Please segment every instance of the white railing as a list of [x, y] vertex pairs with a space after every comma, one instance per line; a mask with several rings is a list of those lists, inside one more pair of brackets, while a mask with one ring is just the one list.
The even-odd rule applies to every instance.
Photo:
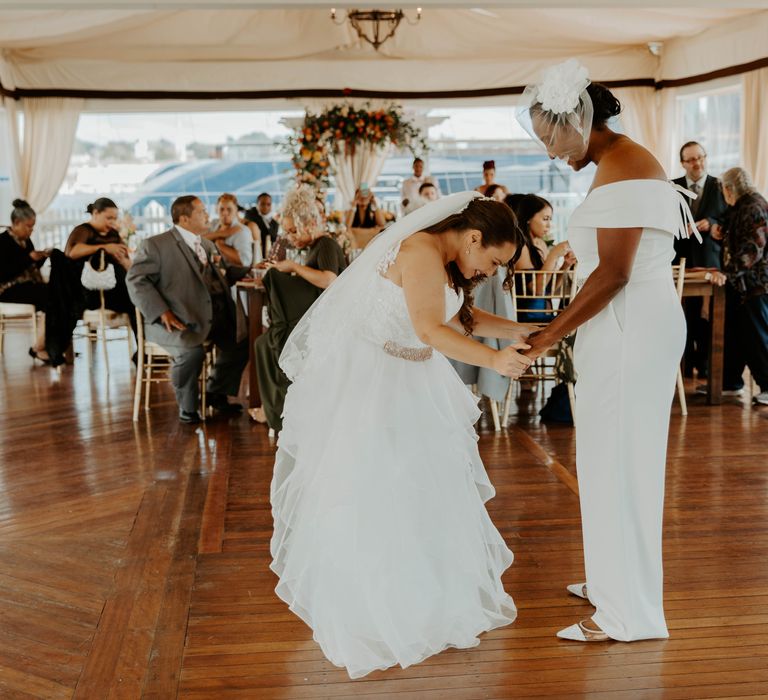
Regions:
[[[50, 209], [38, 216], [33, 239], [37, 249], [55, 248], [64, 249], [67, 240], [73, 228], [87, 220], [88, 215], [78, 209]], [[136, 227], [136, 234], [141, 239], [157, 234], [169, 229], [171, 225], [170, 213], [161, 205], [153, 201], [144, 208], [142, 215], [133, 217], [133, 222]]]
[[[49, 209], [38, 217], [33, 239], [37, 249], [55, 248], [64, 249], [68, 236], [74, 227], [87, 220], [87, 215], [78, 209]], [[583, 199], [582, 195], [567, 193], [545, 193], [541, 194], [553, 205], [552, 239], [559, 241], [567, 239], [567, 225], [571, 214], [575, 208]], [[133, 217], [137, 235], [141, 239], [163, 232], [171, 226], [170, 212], [161, 205], [153, 201], [144, 208], [142, 215]], [[399, 193], [384, 193], [381, 202], [382, 207], [397, 215], [399, 207]]]

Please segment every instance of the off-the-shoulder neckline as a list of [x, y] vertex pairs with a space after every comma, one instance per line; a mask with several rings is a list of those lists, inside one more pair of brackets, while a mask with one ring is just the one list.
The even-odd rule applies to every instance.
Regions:
[[636, 178], [630, 179], [620, 180], [598, 186], [592, 189], [587, 193], [587, 197], [598, 190], [608, 187], [625, 183], [651, 182], [658, 183], [670, 184], [669, 180], [665, 179], [651, 178]]

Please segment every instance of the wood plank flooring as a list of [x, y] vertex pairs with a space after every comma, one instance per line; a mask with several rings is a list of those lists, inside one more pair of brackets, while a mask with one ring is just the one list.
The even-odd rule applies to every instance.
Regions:
[[130, 420], [132, 377], [121, 341], [110, 348], [112, 374], [107, 378], [98, 352], [90, 365], [84, 340], [75, 364], [59, 373], [30, 362], [23, 333], [9, 334], [0, 367], [0, 698], [255, 699], [339, 698], [472, 700], [482, 698], [558, 698], [643, 699], [768, 698], [768, 410], [732, 398], [713, 408], [691, 393], [687, 418], [674, 405], [670, 437], [665, 525], [666, 611], [672, 638], [666, 641], [580, 645], [557, 641], [554, 631], [591, 613], [588, 605], [565, 594], [564, 584], [583, 579], [573, 429], [541, 424], [536, 416], [542, 394], [519, 394], [509, 430], [496, 435], [483, 420], [479, 447], [498, 495], [489, 504], [489, 512], [517, 558], [504, 579], [520, 610], [516, 623], [487, 634], [474, 650], [449, 650], [409, 669], [392, 669], [355, 681], [325, 660], [307, 628], [274, 595], [275, 576], [268, 570], [271, 523], [268, 495], [274, 449], [263, 428], [242, 417], [212, 420], [199, 429], [178, 424], [173, 396], [165, 385], [157, 388], [151, 411], [135, 426]]

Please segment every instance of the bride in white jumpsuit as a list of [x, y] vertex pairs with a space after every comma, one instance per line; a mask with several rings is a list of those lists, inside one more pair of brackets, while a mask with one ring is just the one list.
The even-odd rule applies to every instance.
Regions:
[[663, 169], [647, 150], [607, 127], [607, 121], [620, 112], [620, 105], [606, 87], [589, 83], [584, 68], [572, 61], [549, 70], [541, 84], [528, 88], [522, 120], [545, 145], [552, 157], [563, 157], [577, 171], [591, 162], [599, 164], [592, 188], [569, 222], [569, 242], [578, 259], [577, 280], [580, 290], [571, 306], [531, 341], [533, 357], [578, 327], [575, 346], [577, 467], [582, 518], [586, 582], [567, 586], [570, 593], [589, 600], [597, 608], [593, 617], [558, 632], [559, 637], [576, 641], [633, 640], [668, 637], [663, 608], [662, 528], [666, 453], [670, 410], [677, 370], [685, 343], [685, 321], [672, 280], [673, 239], [687, 234], [691, 215], [680, 192], [667, 181]]

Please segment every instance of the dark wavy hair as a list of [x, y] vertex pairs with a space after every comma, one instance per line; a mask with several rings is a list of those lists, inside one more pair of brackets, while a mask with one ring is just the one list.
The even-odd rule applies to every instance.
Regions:
[[[507, 262], [507, 272], [504, 283], [506, 289], [513, 281], [514, 266], [520, 255], [524, 241], [523, 235], [518, 225], [514, 212], [503, 203], [485, 198], [472, 199], [464, 210], [448, 217], [424, 230], [431, 234], [440, 234], [451, 230], [455, 231], [480, 230], [482, 247], [500, 246], [506, 243], [513, 243], [516, 248], [513, 258]], [[456, 263], [452, 260], [447, 267], [451, 285], [456, 292], [463, 291], [463, 303], [459, 312], [459, 319], [467, 335], [471, 335], [474, 329], [474, 321], [472, 311], [473, 301], [472, 292], [477, 283], [483, 280], [485, 275], [468, 279], [463, 276]]]
[[529, 222], [535, 215], [547, 207], [553, 209], [551, 203], [542, 197], [534, 194], [525, 194], [516, 202], [515, 211], [520, 229], [525, 239], [525, 244], [528, 249], [535, 270], [541, 270], [544, 262], [540, 251], [533, 243], [533, 237], [529, 229]]

